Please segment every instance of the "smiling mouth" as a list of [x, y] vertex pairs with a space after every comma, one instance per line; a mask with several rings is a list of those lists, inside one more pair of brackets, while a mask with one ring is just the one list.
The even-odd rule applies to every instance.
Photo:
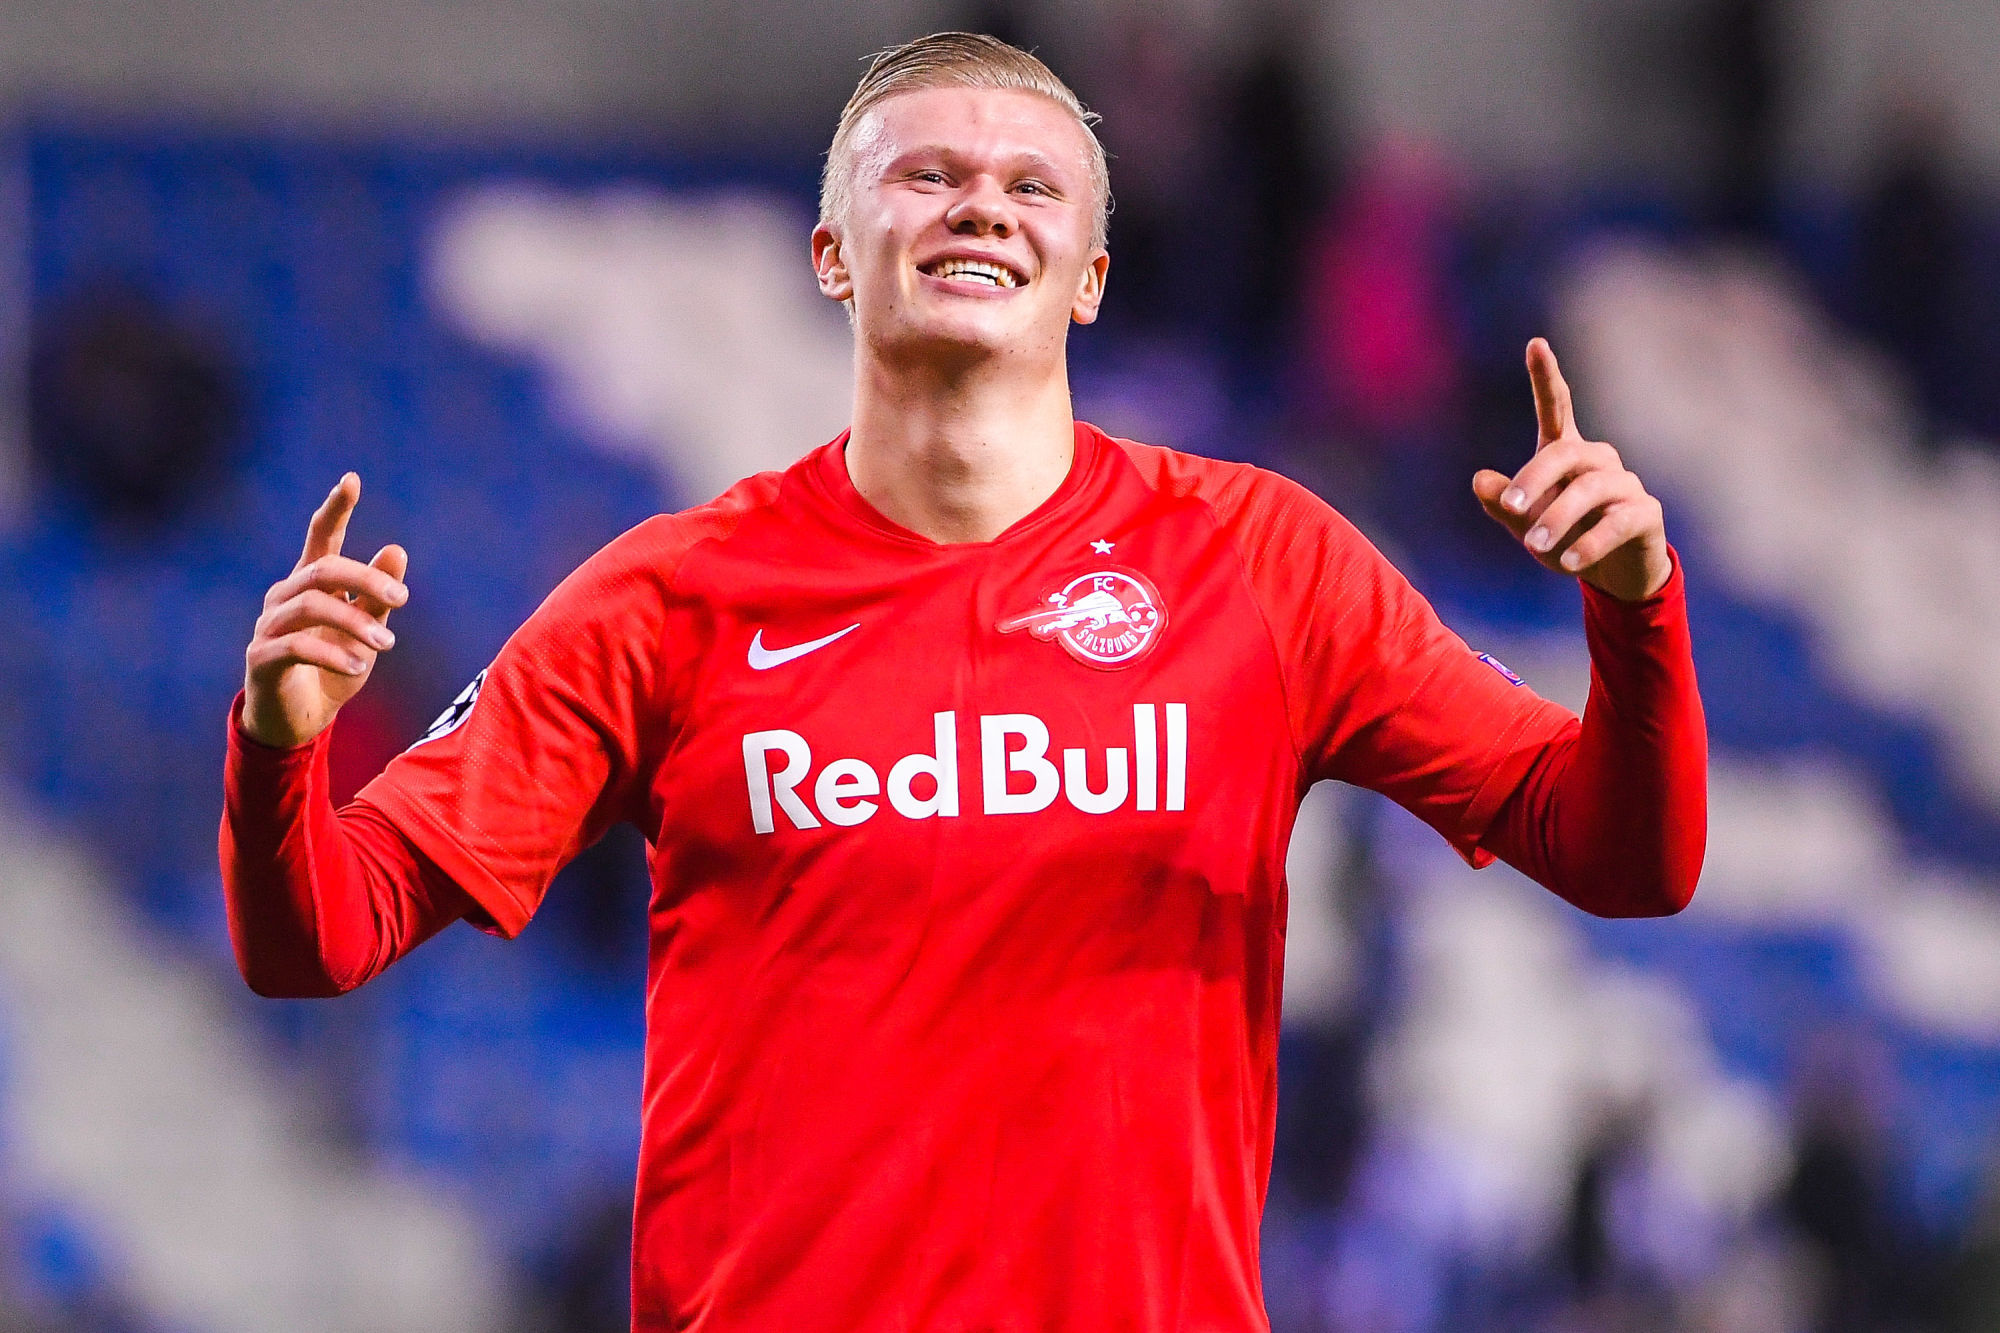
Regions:
[[920, 270], [933, 277], [983, 283], [1000, 289], [1013, 289], [1021, 285], [1023, 280], [1006, 266], [992, 262], [961, 258], [953, 258], [939, 261]]

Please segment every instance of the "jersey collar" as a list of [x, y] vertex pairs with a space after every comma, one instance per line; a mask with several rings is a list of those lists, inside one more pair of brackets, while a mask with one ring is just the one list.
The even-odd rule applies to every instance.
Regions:
[[1068, 511], [1089, 491], [1100, 470], [1104, 451], [1101, 433], [1087, 422], [1075, 421], [1073, 457], [1064, 481], [1039, 506], [988, 542], [940, 543], [902, 526], [882, 515], [854, 487], [845, 463], [845, 450], [850, 432], [844, 431], [808, 461], [807, 474], [815, 491], [847, 519], [880, 537], [934, 551], [985, 548], [1005, 543], [1045, 525]]

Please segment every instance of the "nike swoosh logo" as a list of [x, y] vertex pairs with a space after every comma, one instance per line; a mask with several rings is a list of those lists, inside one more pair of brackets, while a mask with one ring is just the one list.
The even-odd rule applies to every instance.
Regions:
[[748, 647], [748, 664], [752, 670], [767, 670], [799, 658], [836, 641], [861, 626], [857, 623], [817, 639], [781, 649], [767, 649], [763, 644], [761, 627]]

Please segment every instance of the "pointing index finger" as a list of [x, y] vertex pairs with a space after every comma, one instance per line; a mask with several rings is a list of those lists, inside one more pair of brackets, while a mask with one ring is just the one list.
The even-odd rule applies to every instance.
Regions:
[[360, 477], [351, 471], [344, 474], [312, 516], [297, 569], [323, 556], [339, 554], [344, 543], [348, 522], [360, 497]]
[[1560, 371], [1555, 355], [1547, 340], [1536, 336], [1527, 346], [1526, 362], [1534, 394], [1540, 437], [1539, 446], [1544, 447], [1574, 430], [1574, 421], [1570, 390]]

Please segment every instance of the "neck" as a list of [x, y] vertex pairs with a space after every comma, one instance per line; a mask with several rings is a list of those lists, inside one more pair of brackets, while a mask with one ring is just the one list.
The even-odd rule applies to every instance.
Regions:
[[846, 450], [846, 467], [857, 492], [885, 518], [941, 544], [990, 540], [1033, 511], [1060, 487], [1069, 470], [1074, 450], [1074, 426], [1066, 369], [1060, 357], [1036, 374], [993, 357], [973, 365], [942, 369], [889, 362], [858, 346], [853, 423]]

